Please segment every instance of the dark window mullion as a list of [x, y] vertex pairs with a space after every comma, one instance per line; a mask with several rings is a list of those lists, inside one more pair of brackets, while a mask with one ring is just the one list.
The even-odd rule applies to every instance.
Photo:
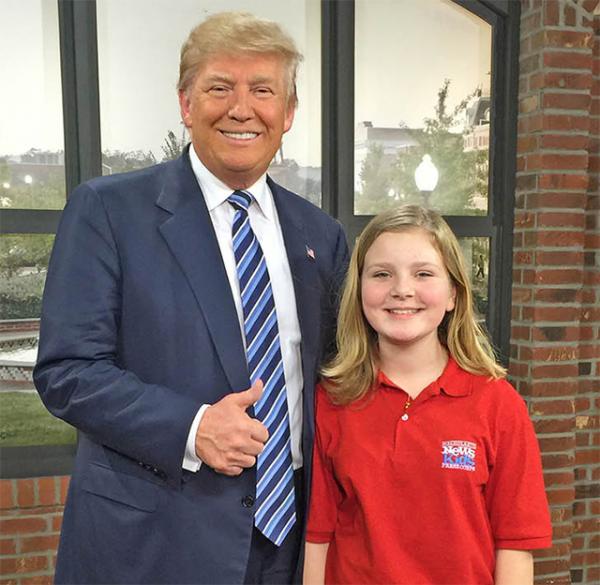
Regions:
[[97, 44], [96, 0], [59, 0], [59, 14], [65, 145], [65, 162], [67, 193], [71, 192], [80, 182], [101, 174], [101, 154]]

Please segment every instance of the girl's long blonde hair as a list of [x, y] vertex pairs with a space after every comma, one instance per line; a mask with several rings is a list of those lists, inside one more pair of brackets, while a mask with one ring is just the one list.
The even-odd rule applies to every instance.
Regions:
[[461, 368], [469, 372], [497, 379], [506, 376], [506, 370], [497, 363], [495, 354], [486, 334], [475, 318], [472, 289], [459, 243], [451, 230], [439, 213], [414, 205], [406, 205], [383, 212], [371, 220], [358, 239], [352, 254], [340, 305], [337, 334], [337, 354], [321, 370], [325, 386], [333, 401], [339, 404], [347, 404], [365, 395], [374, 383], [377, 369], [377, 335], [364, 316], [362, 308], [361, 287], [361, 278], [366, 254], [376, 239], [385, 232], [399, 232], [416, 228], [422, 229], [429, 233], [432, 243], [440, 254], [456, 291], [455, 308], [446, 314], [438, 329], [439, 339]]

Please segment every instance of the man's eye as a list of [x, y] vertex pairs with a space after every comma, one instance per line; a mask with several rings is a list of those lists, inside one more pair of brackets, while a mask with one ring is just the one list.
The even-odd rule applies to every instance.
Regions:
[[224, 86], [212, 86], [209, 91], [214, 94], [223, 94], [227, 92], [229, 90]]
[[264, 87], [260, 87], [255, 89], [255, 93], [260, 96], [265, 96], [272, 95], [273, 92], [272, 92], [270, 88]]

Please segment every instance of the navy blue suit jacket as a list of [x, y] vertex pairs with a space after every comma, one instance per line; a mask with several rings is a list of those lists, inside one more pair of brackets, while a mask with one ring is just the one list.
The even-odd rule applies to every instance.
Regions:
[[[180, 159], [135, 172], [94, 179], [79, 186], [69, 199], [61, 221], [49, 267], [44, 297], [38, 362], [34, 372], [35, 385], [48, 409], [80, 430], [77, 454], [65, 511], [56, 572], [56, 583], [242, 583], [250, 547], [254, 510], [241, 504], [255, 492], [255, 470], [250, 468], [237, 477], [222, 476], [204, 464], [196, 474], [181, 469], [189, 429], [200, 404], [218, 402], [225, 394], [249, 388], [249, 378], [236, 310], [210, 217], [186, 153]], [[315, 373], [324, 347], [334, 331], [336, 293], [347, 262], [347, 244], [340, 225], [313, 205], [269, 180], [281, 225], [294, 285], [302, 342], [304, 428], [302, 445], [307, 468], [312, 450]]]

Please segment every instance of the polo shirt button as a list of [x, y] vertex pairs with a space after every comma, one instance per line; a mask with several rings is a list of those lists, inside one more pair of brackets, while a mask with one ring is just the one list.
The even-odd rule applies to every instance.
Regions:
[[402, 415], [401, 418], [402, 421], [407, 421], [409, 418], [408, 413], [407, 415], [406, 413]]
[[255, 500], [254, 496], [248, 495], [242, 498], [241, 502], [243, 507], [247, 508], [251, 508], [254, 504]]

